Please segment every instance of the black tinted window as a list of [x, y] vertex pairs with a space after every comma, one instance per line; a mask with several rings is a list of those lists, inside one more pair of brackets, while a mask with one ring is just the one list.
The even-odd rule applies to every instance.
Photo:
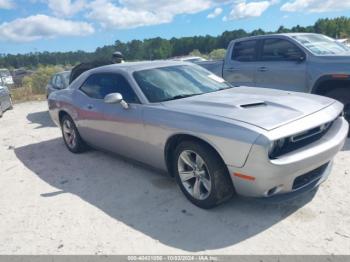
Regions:
[[127, 81], [123, 76], [116, 74], [94, 74], [87, 79], [81, 88], [84, 93], [90, 97], [97, 99], [104, 99], [106, 95], [113, 93], [120, 93], [123, 97], [126, 102], [131, 103], [139, 103], [136, 95]]
[[240, 61], [252, 61], [256, 60], [256, 56], [257, 52], [256, 53], [257, 47], [256, 49], [257, 44], [257, 41], [253, 40], [249, 40], [251, 41], [244, 41], [235, 43], [233, 50], [232, 57], [233, 60]]
[[302, 53], [300, 49], [296, 46], [288, 41], [281, 39], [268, 39], [264, 41], [261, 60], [276, 61], [295, 60], [301, 57]]

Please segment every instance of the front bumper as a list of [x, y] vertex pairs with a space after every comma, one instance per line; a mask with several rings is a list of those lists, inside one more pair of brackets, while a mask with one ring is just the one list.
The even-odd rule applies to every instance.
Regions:
[[[302, 189], [308, 188], [312, 185], [316, 186], [325, 181], [331, 169], [331, 164], [334, 157], [343, 147], [347, 137], [349, 125], [343, 117], [339, 117], [334, 123], [328, 132], [322, 138], [315, 142], [304, 147], [273, 160], [268, 158], [266, 149], [258, 144], [253, 145], [244, 167], [240, 168], [228, 166], [229, 171], [236, 191], [239, 195], [251, 197], [269, 197], [284, 194], [302, 192]], [[251, 179], [243, 179], [248, 176]], [[236, 174], [244, 174], [239, 176]]]

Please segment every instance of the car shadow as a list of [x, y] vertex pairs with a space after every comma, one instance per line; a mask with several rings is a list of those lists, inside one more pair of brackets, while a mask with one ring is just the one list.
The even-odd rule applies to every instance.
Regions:
[[26, 119], [32, 123], [36, 124], [40, 125], [34, 129], [38, 129], [48, 127], [56, 127], [56, 126], [51, 119], [51, 118], [48, 111], [47, 110], [45, 111], [37, 112], [33, 113], [29, 113], [26, 118], [28, 118]]
[[236, 197], [227, 203], [211, 210], [203, 210], [198, 208], [185, 199], [174, 180], [166, 175], [144, 166], [111, 154], [92, 150], [84, 154], [76, 155], [70, 153], [65, 147], [61, 138], [47, 141], [16, 148], [15, 153], [19, 160], [42, 180], [57, 189], [50, 192], [42, 192], [41, 197], [47, 198], [58, 197], [62, 194], [73, 194], [99, 209], [106, 214], [142, 233], [169, 246], [192, 252], [222, 248], [236, 244], [262, 232], [289, 216], [309, 202], [315, 196], [316, 190], [306, 193], [298, 198], [281, 203], [266, 203], [260, 200], [254, 200]]

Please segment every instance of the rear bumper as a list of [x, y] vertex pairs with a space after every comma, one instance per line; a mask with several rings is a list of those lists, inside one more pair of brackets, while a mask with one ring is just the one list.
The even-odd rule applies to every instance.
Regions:
[[[331, 170], [333, 158], [343, 147], [347, 137], [349, 125], [343, 117], [339, 117], [334, 123], [330, 130], [319, 140], [300, 149], [284, 155], [277, 159], [269, 159], [265, 148], [257, 144], [253, 146], [246, 163], [243, 168], [239, 168], [228, 166], [228, 167], [236, 192], [240, 195], [251, 197], [270, 197], [278, 195], [304, 192], [306, 188], [312, 189], [321, 183], [326, 180]], [[237, 177], [237, 173], [245, 175]], [[251, 179], [244, 179], [247, 175]]]

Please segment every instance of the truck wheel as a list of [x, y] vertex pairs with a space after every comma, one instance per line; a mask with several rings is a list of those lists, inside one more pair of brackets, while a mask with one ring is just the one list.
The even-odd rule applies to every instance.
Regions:
[[216, 152], [207, 145], [193, 141], [183, 141], [177, 146], [173, 160], [173, 164], [175, 177], [178, 184], [184, 194], [192, 203], [201, 208], [207, 209], [212, 208], [229, 199], [233, 196], [234, 191], [232, 181], [229, 176], [226, 166]]
[[[350, 124], [350, 90], [348, 90], [350, 87], [348, 88], [340, 88], [334, 89], [324, 94], [324, 96], [332, 98], [337, 100], [344, 104], [344, 110], [345, 118]], [[350, 130], [348, 136], [349, 138], [350, 136]]]

